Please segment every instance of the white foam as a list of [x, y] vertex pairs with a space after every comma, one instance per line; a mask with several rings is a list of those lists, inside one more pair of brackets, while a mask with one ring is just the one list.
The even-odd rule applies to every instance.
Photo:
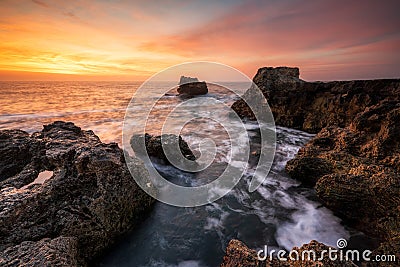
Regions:
[[187, 260], [189, 261], [184, 261], [179, 263], [177, 266], [178, 267], [201, 267], [205, 265], [202, 265], [200, 261], [192, 260]]
[[317, 203], [302, 203], [302, 209], [292, 215], [293, 223], [285, 223], [278, 228], [276, 235], [276, 239], [279, 245], [290, 251], [295, 246], [299, 246], [308, 243], [312, 240], [316, 240], [330, 246], [336, 246], [336, 241], [340, 238], [348, 239], [350, 235], [349, 234], [340, 223], [340, 219], [334, 216], [331, 211], [324, 207], [317, 208]]
[[260, 193], [261, 196], [265, 199], [270, 199], [271, 195], [272, 195], [271, 191], [267, 188], [263, 186], [261, 186], [257, 188], [257, 192]]
[[288, 209], [292, 209], [297, 207], [297, 204], [294, 198], [290, 196], [286, 193], [285, 192], [280, 190], [276, 190], [272, 196], [275, 201], [279, 203], [279, 205], [283, 207]]
[[222, 224], [221, 220], [216, 218], [210, 217], [207, 218], [207, 223], [204, 227], [205, 230], [210, 230], [219, 228], [223, 225]]

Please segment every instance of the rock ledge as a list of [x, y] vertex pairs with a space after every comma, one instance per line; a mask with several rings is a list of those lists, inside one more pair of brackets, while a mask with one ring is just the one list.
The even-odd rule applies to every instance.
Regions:
[[[43, 131], [31, 134], [18, 130], [10, 130], [0, 131], [0, 203], [0, 266], [26, 265], [57, 266], [84, 266], [122, 235], [136, 226], [150, 209], [155, 201], [139, 188], [130, 174], [126, 166], [123, 153], [116, 143], [105, 144], [91, 131], [85, 131], [71, 123], [58, 121], [43, 127]], [[29, 184], [44, 170], [54, 171], [52, 176], [42, 184]], [[133, 159], [137, 175], [149, 175], [139, 160]]]

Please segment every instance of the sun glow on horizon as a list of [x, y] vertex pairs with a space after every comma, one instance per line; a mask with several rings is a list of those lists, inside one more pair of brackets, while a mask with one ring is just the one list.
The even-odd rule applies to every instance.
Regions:
[[397, 52], [400, 46], [399, 19], [396, 13], [397, 2], [389, 2], [387, 6], [368, 1], [361, 6], [357, 4], [348, 5], [346, 11], [334, 9], [344, 3], [328, 0], [312, 4], [303, 0], [296, 0], [296, 4], [286, 2], [260, 1], [170, 1], [168, 6], [150, 1], [97, 1], [81, 0], [76, 2], [39, 0], [2, 0], [0, 4], [1, 19], [0, 24], [0, 80], [52, 79], [124, 80], [145, 79], [167, 67], [189, 61], [215, 61], [233, 66], [252, 77], [260, 66], [299, 66], [303, 77], [312, 80], [375, 78], [397, 77], [400, 64], [400, 57]]

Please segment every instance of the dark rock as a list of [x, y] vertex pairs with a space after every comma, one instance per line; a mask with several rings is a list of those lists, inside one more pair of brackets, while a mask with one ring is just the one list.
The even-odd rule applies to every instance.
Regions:
[[30, 241], [25, 241], [18, 245], [10, 247], [0, 253], [0, 265], [5, 266], [76, 266], [80, 265], [78, 252], [77, 247], [77, 242], [76, 238], [70, 237], [58, 237], [54, 239], [46, 238], [36, 242]]
[[[391, 248], [391, 251], [386, 250], [386, 254], [398, 253], [400, 249], [399, 243], [400, 229], [400, 177], [399, 173], [400, 145], [399, 135], [400, 131], [400, 105], [394, 101], [385, 100], [358, 113], [348, 127], [342, 128], [333, 126], [322, 129], [305, 147], [301, 148], [296, 158], [287, 163], [286, 170], [295, 178], [306, 180], [312, 177], [318, 197], [326, 206], [334, 211], [341, 217], [358, 229], [378, 238], [382, 242], [379, 248], [386, 249]], [[322, 167], [323, 171], [315, 171], [313, 175], [309, 173], [315, 169], [316, 160], [325, 162], [326, 166]]]
[[387, 235], [379, 225], [379, 220], [387, 216], [390, 216], [396, 212], [399, 206], [400, 194], [399, 179], [398, 175], [389, 168], [373, 165], [366, 165], [362, 164], [354, 168], [350, 168], [348, 173], [336, 173], [322, 176], [318, 181], [315, 188], [318, 196], [326, 206], [337, 212], [342, 217], [350, 221], [359, 228], [374, 235], [382, 236]]
[[[318, 196], [325, 205], [355, 227], [380, 239], [382, 243], [377, 250], [381, 249], [390, 254], [400, 251], [399, 240], [399, 223], [392, 223], [399, 221], [400, 205], [400, 123], [400, 79], [321, 82], [307, 82], [299, 79], [298, 68], [260, 68], [253, 80], [267, 100], [275, 119], [277, 125], [294, 128], [317, 134], [306, 146], [300, 149], [296, 157], [287, 163], [286, 170], [291, 176], [307, 184], [314, 185]], [[242, 118], [255, 119], [254, 114], [242, 99], [234, 103], [232, 107]], [[253, 86], [242, 97], [247, 100], [254, 98], [255, 91]]]
[[165, 134], [161, 136], [153, 136], [147, 133], [144, 135], [133, 135], [130, 141], [131, 145], [134, 150], [139, 156], [144, 155], [145, 151], [137, 150], [142, 146], [140, 145], [144, 138], [145, 145], [148, 157], [153, 157], [161, 160], [168, 165], [170, 163], [167, 158], [164, 151], [163, 146], [166, 147], [171, 146], [179, 142], [180, 151], [176, 151], [171, 148], [171, 152], [176, 154], [175, 158], [178, 158], [180, 154], [190, 161], [195, 161], [196, 158], [186, 141], [181, 138], [183, 137], [172, 134]]
[[30, 147], [35, 146], [34, 141], [29, 138], [29, 134], [23, 131], [19, 130], [5, 130], [0, 132], [0, 182], [22, 171], [24, 167], [30, 163], [33, 156], [30, 151]]
[[192, 83], [187, 83], [179, 85], [177, 92], [181, 95], [195, 96], [198, 95], [204, 95], [208, 93], [208, 88], [206, 82], [190, 82]]
[[[366, 107], [375, 105], [385, 99], [395, 101], [400, 101], [400, 80], [391, 79], [383, 80], [336, 81], [330, 82], [307, 82], [299, 79], [299, 68], [280, 67], [276, 68], [267, 67], [259, 69], [253, 80], [267, 100], [275, 119], [275, 123], [278, 125], [303, 130], [312, 133], [316, 133], [326, 126], [335, 126], [344, 127], [350, 124], [354, 118], [358, 113], [363, 112]], [[236, 111], [240, 117], [255, 120], [253, 112], [242, 99], [237, 101], [232, 105], [232, 109]], [[243, 99], [250, 100], [254, 95], [254, 88], [252, 87], [244, 94]]]
[[[300, 149], [296, 157], [287, 163], [286, 170], [291, 176], [307, 184], [314, 185], [318, 196], [325, 205], [358, 229], [378, 238], [382, 243], [373, 253], [383, 252], [387, 254], [399, 253], [400, 249], [400, 219], [400, 137], [400, 79], [320, 82], [307, 82], [300, 79], [298, 68], [283, 68], [260, 68], [253, 80], [267, 100], [275, 119], [275, 124], [318, 134], [304, 147]], [[242, 99], [234, 103], [232, 107], [242, 118], [255, 119], [254, 114]], [[246, 101], [255, 97], [255, 87], [251, 87], [243, 96]]]
[[[263, 266], [268, 267], [272, 266], [279, 267], [296, 267], [323, 266], [340, 267], [355, 266], [351, 261], [343, 261], [337, 260], [333, 261], [328, 258], [328, 253], [324, 253], [324, 257], [320, 261], [322, 250], [328, 251], [329, 247], [314, 240], [308, 244], [304, 244], [301, 248], [294, 247], [292, 250], [298, 251], [301, 256], [303, 251], [308, 251], [312, 250], [316, 252], [316, 260], [291, 260], [288, 255], [288, 253], [285, 255], [288, 261], [282, 261], [275, 258], [271, 260], [268, 256], [265, 261], [258, 260], [257, 253], [255, 250], [250, 249], [240, 241], [236, 240], [231, 240], [226, 249], [226, 253], [220, 266], [223, 267], [261, 267]], [[292, 256], [295, 256], [294, 252]]]
[[[105, 248], [112, 244], [118, 237], [135, 227], [150, 208], [154, 200], [138, 187], [125, 164], [125, 159], [122, 151], [116, 143], [106, 144], [102, 143], [92, 131], [84, 131], [72, 123], [57, 122], [44, 126], [43, 130], [30, 136], [20, 131], [14, 133], [16, 137], [12, 138], [12, 131], [0, 131], [0, 136], [8, 136], [2, 139], [5, 143], [4, 147], [13, 147], [12, 143], [18, 138], [17, 147], [23, 146], [30, 158], [17, 161], [20, 172], [3, 180], [0, 185], [0, 250], [4, 254], [10, 254], [13, 258], [24, 257], [21, 253], [18, 257], [19, 252], [33, 255], [36, 251], [26, 252], [27, 245], [22, 242], [27, 241], [37, 242], [31, 247], [54, 246], [60, 244], [67, 246], [62, 240], [53, 240], [58, 237], [73, 238], [78, 252], [78, 262], [84, 263], [96, 256]], [[27, 185], [35, 179], [38, 173], [45, 170], [52, 170], [54, 175], [42, 184]], [[132, 158], [137, 175], [148, 176], [146, 169], [138, 159]], [[53, 265], [53, 261], [49, 257], [48, 265]], [[38, 263], [43, 259], [38, 253]], [[65, 250], [61, 247], [53, 249], [58, 253], [56, 249]], [[51, 240], [41, 241], [44, 237]], [[3, 252], [10, 247], [9, 253]], [[68, 245], [68, 249], [72, 249], [73, 245]], [[18, 151], [12, 149], [8, 151]]]
[[320, 177], [324, 176], [323, 175], [331, 173], [333, 167], [327, 160], [315, 157], [304, 157], [300, 160], [296, 158], [289, 161], [286, 167], [286, 170], [291, 177], [298, 180], [302, 181], [306, 185], [314, 186]]

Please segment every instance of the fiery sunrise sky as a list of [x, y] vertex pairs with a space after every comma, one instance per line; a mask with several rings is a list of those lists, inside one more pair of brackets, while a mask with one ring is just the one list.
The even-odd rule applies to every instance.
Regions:
[[214, 61], [230, 65], [253, 77], [259, 67], [268, 66], [299, 66], [303, 79], [310, 80], [360, 79], [371, 78], [400, 78], [400, 1], [291, 0], [246, 1], [234, 0], [213, 1], [203, 0], [114, 1], [108, 0], [95, 1], [87, 0], [68, 1], [54, 0], [0, 0], [0, 80], [143, 80], [166, 67], [188, 61]]

